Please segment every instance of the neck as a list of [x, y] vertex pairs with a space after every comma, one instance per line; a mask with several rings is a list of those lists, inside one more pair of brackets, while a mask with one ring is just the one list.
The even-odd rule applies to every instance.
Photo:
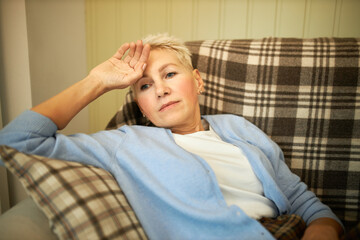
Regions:
[[194, 133], [200, 131], [204, 131], [204, 126], [202, 121], [200, 117], [195, 123], [186, 127], [182, 126], [183, 127], [177, 127], [171, 128], [172, 133], [179, 134], [183, 135], [188, 134]]

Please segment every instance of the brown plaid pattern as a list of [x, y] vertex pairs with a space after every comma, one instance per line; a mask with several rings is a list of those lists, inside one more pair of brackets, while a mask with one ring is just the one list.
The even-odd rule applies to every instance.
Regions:
[[50, 226], [59, 239], [147, 239], [146, 235], [141, 226], [135, 214], [113, 176], [106, 171], [102, 169], [77, 163], [69, 162], [20, 153], [14, 149], [4, 146], [0, 146], [0, 155], [8, 169], [19, 178], [28, 193], [48, 218], [50, 222]]
[[276, 239], [281, 240], [298, 240], [302, 237], [306, 227], [306, 223], [304, 221], [300, 216], [292, 214], [293, 215], [283, 215], [273, 219], [274, 218], [261, 218], [259, 221]]
[[[193, 55], [193, 65], [200, 71], [205, 83], [205, 91], [200, 100], [202, 114], [232, 113], [243, 116], [264, 131], [282, 148], [288, 165], [325, 204], [329, 205], [347, 227], [354, 226], [360, 219], [360, 84], [359, 51], [360, 39], [342, 38], [294, 39], [286, 38], [266, 38], [257, 40], [240, 40], [194, 41], [186, 43]], [[107, 129], [115, 128], [125, 124], [147, 124], [132, 98], [131, 91], [127, 96], [126, 102], [110, 122]]]

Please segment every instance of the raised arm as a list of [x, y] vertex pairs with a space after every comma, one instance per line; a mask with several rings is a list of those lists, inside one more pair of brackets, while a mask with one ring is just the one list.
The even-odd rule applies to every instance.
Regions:
[[[114, 89], [122, 89], [129, 86], [141, 78], [146, 67], [146, 62], [149, 56], [150, 50], [150, 45], [143, 45], [140, 40], [135, 43], [124, 43], [111, 58], [92, 69], [87, 77], [68, 88], [55, 96], [40, 104], [32, 108], [32, 110], [50, 118], [55, 123], [59, 129], [64, 129], [73, 117], [91, 102], [103, 94]], [[129, 50], [128, 54], [125, 57], [125, 53]]]

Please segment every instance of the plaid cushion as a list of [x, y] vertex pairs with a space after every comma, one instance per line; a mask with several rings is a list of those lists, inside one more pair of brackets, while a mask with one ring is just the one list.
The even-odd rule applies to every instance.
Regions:
[[[243, 116], [263, 130], [283, 149], [287, 164], [317, 195], [325, 204], [329, 205], [346, 226], [354, 226], [360, 219], [360, 210], [359, 206], [360, 190], [360, 84], [359, 51], [360, 39], [330, 38], [304, 39], [276, 38], [266, 38], [257, 40], [239, 40], [195, 41], [186, 43], [193, 55], [193, 66], [199, 69], [205, 83], [205, 92], [200, 98], [201, 114], [231, 113]], [[107, 128], [115, 128], [125, 124], [147, 124], [129, 92], [126, 98], [126, 102], [110, 122]]]
[[69, 162], [32, 155], [24, 154], [5, 146], [0, 146], [0, 155], [8, 169], [20, 179], [20, 181], [34, 201], [49, 219], [50, 227], [59, 239], [147, 239], [143, 230], [125, 196], [119, 187], [115, 179], [106, 171], [102, 169], [77, 163]]

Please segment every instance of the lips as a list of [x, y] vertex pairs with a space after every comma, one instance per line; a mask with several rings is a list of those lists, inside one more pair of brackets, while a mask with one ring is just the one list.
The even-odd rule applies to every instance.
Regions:
[[178, 103], [180, 101], [171, 101], [167, 103], [162, 105], [160, 109], [158, 110], [161, 112], [166, 110], [170, 108], [174, 105]]

